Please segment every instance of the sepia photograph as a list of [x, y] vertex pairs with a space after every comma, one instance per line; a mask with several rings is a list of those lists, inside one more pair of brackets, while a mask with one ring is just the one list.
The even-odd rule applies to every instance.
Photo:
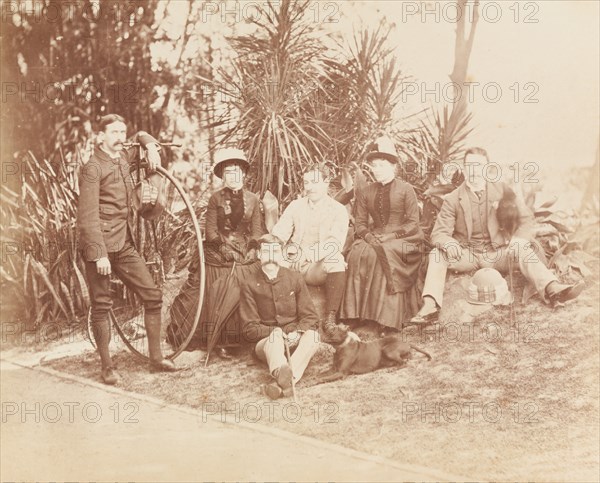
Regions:
[[600, 0], [0, 0], [0, 404], [0, 481], [203, 482], [207, 481], [554, 482], [598, 482], [600, 473]]

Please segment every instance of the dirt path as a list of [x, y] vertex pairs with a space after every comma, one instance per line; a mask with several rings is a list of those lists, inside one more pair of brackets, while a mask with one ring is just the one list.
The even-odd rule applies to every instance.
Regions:
[[[429, 468], [484, 481], [598, 481], [600, 448], [599, 383], [600, 366], [599, 283], [593, 279], [579, 299], [554, 310], [537, 300], [516, 306], [513, 318], [509, 309], [499, 307], [470, 319], [462, 306], [449, 304], [440, 327], [422, 334], [406, 332], [406, 340], [426, 349], [435, 357], [431, 363], [416, 355], [403, 369], [390, 368], [328, 384], [315, 385], [319, 373], [331, 366], [332, 348], [324, 343], [299, 384], [299, 406], [286, 406], [290, 400], [279, 400], [270, 413], [267, 399], [258, 392], [259, 385], [270, 380], [264, 368], [257, 365], [248, 351], [229, 361], [215, 359], [205, 368], [201, 352], [185, 352], [176, 362], [187, 370], [168, 375], [152, 374], [114, 338], [112, 348], [121, 378], [120, 388], [194, 411], [207, 413], [241, 427], [244, 423], [257, 431], [281, 431], [302, 442], [306, 438], [374, 455], [393, 464]], [[75, 337], [62, 348], [48, 347], [44, 364], [93, 385], [98, 383], [98, 358], [87, 341]], [[387, 479], [370, 472], [363, 478], [352, 470], [329, 479]], [[244, 450], [219, 455], [218, 461], [238, 461]], [[39, 351], [21, 355], [31, 364], [38, 363], [42, 356]], [[297, 479], [325, 479], [327, 473]], [[447, 290], [461, 289], [458, 283], [450, 282]], [[292, 475], [280, 473], [278, 479], [292, 479]], [[213, 448], [208, 442], [199, 447]], [[403, 480], [397, 474], [390, 479]]]
[[[1, 462], [1, 481], [160, 481], [261, 480], [408, 481], [432, 480], [447, 481], [459, 478], [422, 468], [403, 466], [382, 459], [307, 438], [249, 423], [253, 408], [239, 409], [240, 422], [236, 423], [236, 412], [227, 413], [225, 425], [216, 416], [217, 408], [207, 407], [199, 411], [174, 407], [157, 400], [90, 382], [78, 382], [78, 378], [25, 367], [2, 361], [1, 371], [2, 427]], [[282, 411], [281, 407], [273, 406], [274, 412]]]

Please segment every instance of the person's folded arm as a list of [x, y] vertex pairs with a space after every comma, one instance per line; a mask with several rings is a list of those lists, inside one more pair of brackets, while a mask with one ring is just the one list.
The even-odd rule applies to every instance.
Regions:
[[159, 141], [145, 131], [138, 131], [135, 136], [136, 142], [140, 144], [143, 148], [147, 149], [153, 146], [160, 152], [161, 148]]
[[[146, 150], [155, 148], [159, 153], [162, 149], [158, 140], [146, 132], [144, 131], [139, 131], [132, 137], [132, 142], [141, 144], [142, 148]], [[138, 161], [138, 156], [139, 148], [134, 146], [125, 150], [125, 155], [127, 160], [130, 164]]]

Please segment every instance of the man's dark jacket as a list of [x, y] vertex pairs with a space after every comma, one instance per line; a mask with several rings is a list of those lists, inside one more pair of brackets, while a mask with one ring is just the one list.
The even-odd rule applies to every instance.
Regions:
[[[137, 160], [138, 147], [121, 151], [121, 157], [115, 160], [99, 148], [96, 148], [88, 163], [81, 167], [79, 175], [79, 186], [80, 192], [78, 201], [77, 222], [79, 237], [79, 246], [86, 261], [95, 261], [100, 258], [107, 257], [108, 253], [120, 251], [124, 247], [127, 237], [129, 224], [131, 220], [131, 200], [134, 182], [130, 172], [133, 167], [132, 163]], [[144, 132], [138, 132], [134, 139], [144, 147], [158, 141]]]

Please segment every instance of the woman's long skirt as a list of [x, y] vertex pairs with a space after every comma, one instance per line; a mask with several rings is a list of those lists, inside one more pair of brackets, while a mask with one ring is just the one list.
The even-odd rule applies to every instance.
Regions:
[[[383, 244], [385, 256], [383, 260], [381, 254], [377, 254], [374, 248], [363, 239], [355, 241], [347, 258], [348, 266], [346, 287], [340, 310], [340, 319], [358, 319], [375, 321], [384, 326], [398, 329], [402, 329], [402, 324], [410, 320], [419, 309], [421, 296], [421, 284], [417, 283], [422, 256], [417, 246], [405, 243], [401, 240], [392, 240]], [[393, 290], [388, 281], [391, 276], [393, 280]]]
[[[188, 349], [195, 349], [205, 347], [209, 336], [214, 327], [212, 323], [207, 323], [207, 315], [215, 313], [215, 304], [222, 303], [225, 299], [228, 305], [234, 305], [239, 306], [239, 291], [223, 292], [217, 289], [215, 282], [222, 277], [232, 276], [236, 286], [251, 273], [260, 268], [259, 262], [248, 264], [237, 264], [232, 272], [232, 264], [225, 266], [217, 266], [205, 264], [205, 287], [204, 300], [199, 323], [194, 336], [188, 345]], [[198, 306], [200, 295], [200, 285], [199, 278], [196, 274], [192, 273], [178, 294], [171, 307], [171, 322], [167, 331], [168, 337], [179, 336], [189, 333], [189, 328]], [[243, 325], [239, 315], [239, 310], [236, 309], [223, 327], [217, 345], [222, 347], [237, 346], [243, 343], [242, 336]]]

